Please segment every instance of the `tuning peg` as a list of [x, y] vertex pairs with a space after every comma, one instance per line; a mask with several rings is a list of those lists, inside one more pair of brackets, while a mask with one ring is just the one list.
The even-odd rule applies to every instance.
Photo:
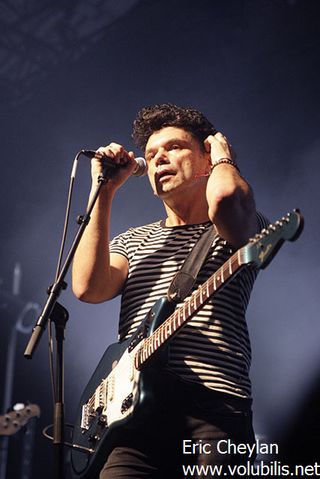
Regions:
[[282, 221], [278, 221], [276, 224], [276, 228], [278, 229], [282, 228], [283, 224], [283, 222]]

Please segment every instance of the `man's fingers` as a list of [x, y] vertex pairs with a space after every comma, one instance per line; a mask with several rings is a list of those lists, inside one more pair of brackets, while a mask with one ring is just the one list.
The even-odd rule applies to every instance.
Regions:
[[122, 145], [115, 143], [111, 143], [107, 146], [100, 147], [97, 149], [97, 153], [96, 157], [101, 160], [104, 156], [106, 156], [113, 159], [115, 164], [126, 164], [131, 158], [129, 154], [124, 148]]
[[222, 132], [218, 132], [214, 135], [209, 135], [204, 142], [206, 152], [211, 154], [212, 161], [224, 157], [229, 157], [234, 160], [237, 157], [229, 141], [225, 135], [224, 136]]

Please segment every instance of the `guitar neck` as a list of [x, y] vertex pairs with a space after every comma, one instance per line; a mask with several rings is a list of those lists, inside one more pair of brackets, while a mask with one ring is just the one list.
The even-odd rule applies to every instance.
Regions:
[[199, 286], [185, 302], [178, 308], [156, 329], [152, 335], [144, 339], [142, 346], [137, 352], [135, 358], [135, 367], [140, 370], [143, 366], [159, 348], [163, 346], [179, 329], [185, 325], [188, 320], [192, 317], [210, 297], [220, 289], [233, 277], [237, 274], [243, 265], [248, 263], [246, 256], [246, 247], [242, 247], [235, 253], [213, 274], [209, 278], [206, 282]]

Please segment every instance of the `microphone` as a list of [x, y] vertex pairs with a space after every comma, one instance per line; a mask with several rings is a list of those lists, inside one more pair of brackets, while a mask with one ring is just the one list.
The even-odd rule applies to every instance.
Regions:
[[[133, 160], [137, 163], [136, 164], [135, 168], [132, 173], [132, 176], [137, 176], [137, 177], [146, 175], [148, 169], [146, 161], [143, 157], [137, 157]], [[123, 167], [123, 165], [119, 165], [114, 163], [112, 158], [102, 155], [102, 157], [106, 165], [110, 168], [115, 170], [116, 169]], [[93, 150], [81, 150], [81, 153], [85, 156], [91, 159], [95, 156], [96, 156], [97, 152]]]

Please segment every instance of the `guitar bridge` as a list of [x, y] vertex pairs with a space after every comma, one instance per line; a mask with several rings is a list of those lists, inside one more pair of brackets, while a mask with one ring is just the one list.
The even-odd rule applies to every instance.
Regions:
[[88, 430], [90, 425], [90, 417], [89, 408], [88, 404], [84, 404], [82, 407], [81, 424], [81, 429], [86, 430]]

